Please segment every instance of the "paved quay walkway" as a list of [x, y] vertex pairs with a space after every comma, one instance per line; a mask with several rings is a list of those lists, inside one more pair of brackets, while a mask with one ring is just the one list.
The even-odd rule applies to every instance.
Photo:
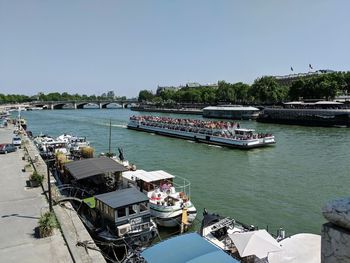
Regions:
[[[45, 262], [73, 262], [73, 261], [60, 231], [55, 231], [53, 236], [45, 238], [36, 238], [34, 234], [37, 226], [40, 215], [48, 210], [48, 205], [41, 187], [35, 188], [26, 188], [26, 182], [29, 176], [29, 172], [21, 172], [26, 162], [21, 159], [24, 154], [22, 149], [18, 149], [16, 152], [5, 154], [0, 154], [0, 184], [1, 188], [0, 195], [0, 262], [33, 262], [38, 263]], [[11, 143], [13, 135], [13, 126], [11, 125], [7, 128], [0, 128], [0, 143]]]

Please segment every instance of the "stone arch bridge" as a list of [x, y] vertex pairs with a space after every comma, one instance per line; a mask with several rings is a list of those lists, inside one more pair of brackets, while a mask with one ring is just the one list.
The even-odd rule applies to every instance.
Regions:
[[116, 104], [120, 105], [121, 108], [127, 108], [131, 106], [131, 105], [138, 104], [138, 102], [139, 101], [130, 99], [131, 100], [117, 100], [95, 101], [54, 101], [36, 102], [32, 102], [29, 104], [33, 107], [41, 107], [53, 110], [56, 109], [63, 109], [67, 107], [69, 108], [80, 109], [84, 109], [85, 104], [86, 105], [96, 105], [99, 109], [108, 108], [107, 106], [111, 104]]

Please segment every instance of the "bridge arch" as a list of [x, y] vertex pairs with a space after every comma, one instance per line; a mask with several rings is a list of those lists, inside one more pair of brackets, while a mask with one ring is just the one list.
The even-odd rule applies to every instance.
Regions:
[[63, 107], [67, 104], [65, 103], [61, 103], [57, 104], [54, 104], [52, 105], [52, 109], [63, 109]]

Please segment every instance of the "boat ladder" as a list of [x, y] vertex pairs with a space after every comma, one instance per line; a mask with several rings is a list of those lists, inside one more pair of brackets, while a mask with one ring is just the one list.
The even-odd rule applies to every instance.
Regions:
[[225, 218], [216, 223], [211, 226], [211, 230], [214, 231], [215, 231], [222, 228], [232, 226], [234, 222], [234, 220], [229, 218]]

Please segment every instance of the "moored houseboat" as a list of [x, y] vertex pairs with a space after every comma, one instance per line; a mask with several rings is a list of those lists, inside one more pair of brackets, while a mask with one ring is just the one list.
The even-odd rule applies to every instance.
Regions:
[[292, 262], [305, 262], [310, 263], [321, 262], [321, 236], [308, 233], [303, 233], [287, 236], [284, 229], [278, 228], [276, 236], [269, 234], [266, 230], [258, 228], [254, 226], [241, 223], [229, 217], [224, 217], [214, 213], [209, 213], [205, 210], [203, 214], [202, 226], [199, 232], [201, 236], [227, 253], [241, 262], [272, 262], [277, 263]]
[[148, 172], [143, 170], [138, 170], [132, 171], [123, 172], [123, 178], [130, 183], [146, 194], [150, 201], [150, 207], [151, 213], [156, 223], [161, 226], [168, 227], [174, 227], [179, 226], [182, 222], [182, 217], [183, 213], [186, 213], [187, 219], [187, 225], [190, 225], [196, 218], [197, 211], [190, 199], [190, 182], [186, 179], [176, 176], [176, 181], [174, 180], [175, 176], [166, 172], [161, 170]]
[[214, 213], [209, 213], [205, 210], [204, 210], [202, 223], [200, 231], [200, 235], [213, 244], [220, 248], [233, 257], [240, 260], [243, 262], [268, 262], [267, 259], [269, 253], [276, 252], [280, 252], [282, 249], [278, 241], [285, 238], [284, 234], [285, 232], [281, 229], [278, 236], [276, 238], [272, 236], [264, 229], [260, 230], [252, 225], [246, 225], [228, 217], [223, 217]]
[[[91, 206], [87, 209], [82, 209], [81, 216], [83, 221], [95, 238], [105, 242], [111, 242], [115, 244], [126, 244], [130, 247], [135, 248], [142, 247], [151, 243], [158, 235], [156, 224], [152, 220], [147, 196], [134, 188], [128, 188], [93, 196], [87, 199], [90, 205], [95, 202], [95, 206]], [[94, 202], [91, 201], [93, 197]]]
[[336, 127], [350, 127], [350, 107], [343, 103], [327, 101], [320, 101], [316, 102], [310, 102], [306, 103], [302, 102], [292, 102], [286, 103], [281, 107], [266, 107], [256, 120], [260, 122], [298, 125], [313, 126]]
[[259, 115], [260, 109], [251, 106], [233, 105], [222, 105], [218, 106], [213, 106], [205, 107], [203, 110], [203, 117], [212, 118], [234, 119], [239, 120], [252, 120], [256, 119]]
[[59, 180], [65, 184], [61, 192], [68, 197], [73, 196], [76, 201], [78, 197], [83, 201], [84, 205], [79, 205], [77, 209], [84, 223], [94, 237], [104, 242], [111, 242], [114, 244], [121, 244], [125, 243], [131, 247], [138, 247], [146, 245], [158, 236], [156, 225], [151, 218], [149, 199], [145, 194], [133, 187], [123, 187], [121, 173], [128, 170], [124, 166], [107, 157], [100, 157], [98, 158], [91, 158], [65, 163], [63, 171], [59, 173]]
[[250, 149], [270, 145], [275, 143], [275, 138], [272, 134], [264, 133], [257, 133], [252, 129], [241, 129], [238, 123], [219, 121], [207, 121], [191, 119], [178, 119], [166, 117], [146, 116], [132, 116], [127, 126], [130, 129], [141, 131], [149, 132], [161, 135], [185, 139], [203, 143], [211, 144], [233, 148]]

